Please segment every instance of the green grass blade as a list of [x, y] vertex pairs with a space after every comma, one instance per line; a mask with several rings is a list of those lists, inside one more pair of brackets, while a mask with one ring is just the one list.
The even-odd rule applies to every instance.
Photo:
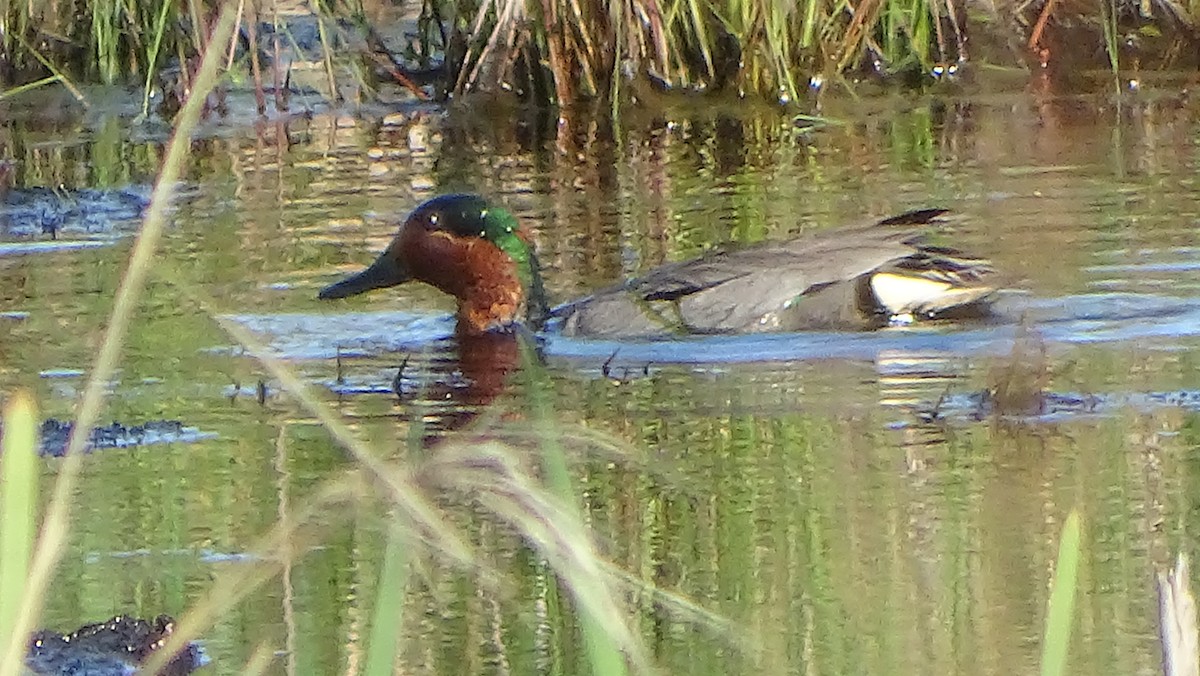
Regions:
[[18, 626], [18, 613], [26, 592], [26, 582], [36, 534], [36, 496], [39, 477], [37, 458], [36, 411], [32, 400], [25, 392], [17, 392], [6, 404], [3, 419], [3, 436], [0, 440], [0, 541], [4, 542], [0, 550], [0, 637], [8, 638], [3, 661], [3, 670], [12, 673], [20, 669], [24, 656], [24, 632]]
[[[801, 35], [799, 42], [799, 46], [803, 49], [811, 49], [815, 43], [815, 37], [817, 30], [820, 4], [818, 0], [806, 0], [803, 4], [803, 17]], [[778, 21], [774, 23], [778, 26]]]
[[[540, 437], [542, 464], [550, 490], [573, 517], [582, 519], [577, 506], [578, 496], [573, 487], [565, 452], [556, 435], [552, 420], [552, 406], [549, 400], [550, 389], [533, 346], [522, 338], [523, 364], [522, 372], [525, 376], [528, 387], [530, 411]], [[604, 618], [613, 616], [604, 612], [605, 600], [611, 603], [613, 599], [603, 599], [608, 589], [597, 581], [588, 588], [579, 580], [576, 585], [570, 585], [579, 602], [583, 637], [592, 673], [598, 676], [621, 676], [627, 673], [626, 661], [614, 637], [619, 628], [606, 626]]]
[[411, 542], [401, 530], [393, 526], [389, 528], [389, 535], [374, 601], [375, 605], [365, 670], [366, 676], [385, 676], [394, 673], [396, 657], [399, 649], [399, 640], [409, 569], [409, 558], [404, 552]]
[[1100, 4], [1104, 38], [1106, 52], [1109, 58], [1111, 72], [1116, 91], [1119, 95], [1121, 89], [1119, 73], [1120, 69], [1120, 29], [1118, 25], [1118, 9], [1115, 0], [1102, 0]]
[[1077, 510], [1071, 510], [1062, 531], [1047, 615], [1041, 663], [1041, 676], [1059, 676], [1065, 674], [1074, 616], [1074, 608], [1077, 592], [1078, 571], [1080, 552], [1080, 517]]
[[58, 75], [52, 75], [33, 82], [7, 89], [0, 93], [0, 100], [10, 98], [45, 85], [52, 84], [60, 81], [61, 77]]
[[171, 8], [171, 2], [162, 1], [159, 8], [150, 48], [146, 56], [147, 60], [143, 97], [142, 116], [147, 116], [149, 113], [151, 93], [162, 53], [168, 13]]

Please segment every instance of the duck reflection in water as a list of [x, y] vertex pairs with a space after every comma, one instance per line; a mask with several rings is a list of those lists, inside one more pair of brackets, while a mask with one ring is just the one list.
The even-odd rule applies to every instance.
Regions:
[[[465, 383], [457, 400], [467, 406], [482, 407], [487, 406], [508, 389], [512, 376], [522, 363], [522, 347], [521, 342], [530, 338], [515, 331], [491, 331], [482, 334], [470, 333], [460, 333], [456, 335], [458, 364]], [[529, 354], [536, 358], [536, 350], [528, 350]]]
[[[535, 345], [526, 342], [533, 337], [513, 331], [493, 331], [480, 334], [458, 333], [429, 345], [428, 349], [405, 355], [387, 388], [404, 405], [403, 416], [419, 420], [427, 435], [427, 441], [434, 441], [443, 433], [463, 428], [483, 415], [491, 413], [502, 414], [502, 407], [493, 405], [505, 394], [511, 391], [518, 372], [525, 363], [541, 364], [541, 356]], [[381, 393], [378, 377], [362, 391], [350, 386], [347, 391]]]

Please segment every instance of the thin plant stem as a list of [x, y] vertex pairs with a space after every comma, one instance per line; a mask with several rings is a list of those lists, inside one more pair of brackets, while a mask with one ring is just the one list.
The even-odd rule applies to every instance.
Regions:
[[143, 97], [142, 115], [146, 117], [149, 113], [149, 104], [157, 65], [162, 46], [169, 9], [172, 3], [164, 1], [161, 5], [156, 21], [152, 43], [148, 55], [148, 59]]
[[296, 511], [291, 519], [277, 521], [269, 532], [250, 548], [253, 564], [234, 568], [216, 577], [208, 595], [188, 609], [166, 642], [142, 664], [139, 673], [158, 674], [171, 658], [232, 607], [281, 571], [287, 558], [286, 552], [301, 551], [316, 545], [312, 534], [305, 534], [304, 527], [319, 521], [327, 522], [330, 514], [337, 512], [336, 506], [354, 502], [364, 488], [352, 473], [344, 477], [328, 481], [316, 492], [307, 508]]
[[67, 88], [76, 99], [86, 107], [89, 105], [87, 99], [79, 89], [60, 70], [22, 37], [19, 34], [17, 37], [23, 48], [31, 54], [50, 72]]
[[39, 466], [37, 460], [36, 411], [31, 397], [26, 392], [18, 391], [8, 401], [4, 410], [3, 433], [0, 448], [0, 533], [3, 537], [3, 545], [0, 549], [0, 637], [11, 637], [0, 656], [5, 671], [9, 673], [23, 662], [25, 643], [18, 622], [18, 612], [30, 591], [24, 583], [27, 578], [36, 534], [36, 496], [39, 477]]
[[46, 85], [61, 81], [62, 79], [60, 75], [52, 75], [45, 78], [0, 92], [0, 101], [37, 88]]
[[343, 99], [339, 90], [332, 56], [333, 48], [322, 9], [318, 0], [311, 0], [310, 5], [311, 10], [316, 16], [319, 38], [322, 48], [322, 61], [326, 76], [330, 99], [339, 102]]

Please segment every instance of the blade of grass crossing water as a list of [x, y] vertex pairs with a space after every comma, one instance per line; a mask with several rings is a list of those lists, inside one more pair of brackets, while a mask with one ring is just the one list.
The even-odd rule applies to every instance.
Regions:
[[5, 639], [3, 660], [4, 670], [12, 672], [20, 669], [24, 655], [24, 634], [18, 626], [18, 612], [27, 591], [26, 584], [36, 533], [36, 496], [39, 477], [37, 458], [36, 411], [32, 400], [27, 393], [19, 392], [11, 397], [4, 410], [2, 442], [0, 446], [0, 540], [3, 544], [0, 548], [0, 637]]
[[[564, 450], [558, 442], [552, 429], [551, 406], [547, 398], [550, 387], [546, 382], [533, 346], [526, 340], [522, 340], [523, 358], [522, 373], [526, 374], [529, 403], [535, 426], [541, 433], [542, 462], [551, 490], [567, 508], [578, 509]], [[603, 602], [596, 598], [596, 594], [604, 592], [605, 583], [594, 579], [593, 589], [572, 588], [581, 611], [581, 622], [585, 645], [593, 673], [597, 676], [621, 676], [627, 672], [625, 660], [613, 637], [614, 628], [606, 628], [601, 620]], [[581, 580], [574, 580], [575, 585], [583, 584]]]
[[244, 667], [243, 666], [240, 672], [243, 676], [256, 676], [260, 674], [266, 673], [271, 666], [275, 659], [275, 651], [272, 645], [268, 642], [262, 642], [254, 651]]
[[405, 550], [412, 542], [396, 527], [389, 527], [389, 535], [374, 601], [375, 605], [365, 672], [366, 676], [385, 676], [394, 673], [396, 657], [399, 649], [399, 640], [409, 568]]
[[1058, 559], [1055, 568], [1046, 622], [1040, 672], [1042, 676], [1060, 676], [1065, 673], [1074, 617], [1074, 607], [1076, 598], [1081, 535], [1080, 518], [1078, 510], [1072, 510], [1064, 525], [1059, 545]]

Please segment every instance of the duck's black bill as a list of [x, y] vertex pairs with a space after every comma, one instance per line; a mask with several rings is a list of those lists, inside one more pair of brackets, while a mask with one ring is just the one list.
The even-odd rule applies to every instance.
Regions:
[[326, 287], [319, 292], [319, 299], [337, 299], [351, 296], [375, 289], [393, 286], [412, 280], [410, 273], [391, 256], [385, 253], [366, 269], [361, 272]]

